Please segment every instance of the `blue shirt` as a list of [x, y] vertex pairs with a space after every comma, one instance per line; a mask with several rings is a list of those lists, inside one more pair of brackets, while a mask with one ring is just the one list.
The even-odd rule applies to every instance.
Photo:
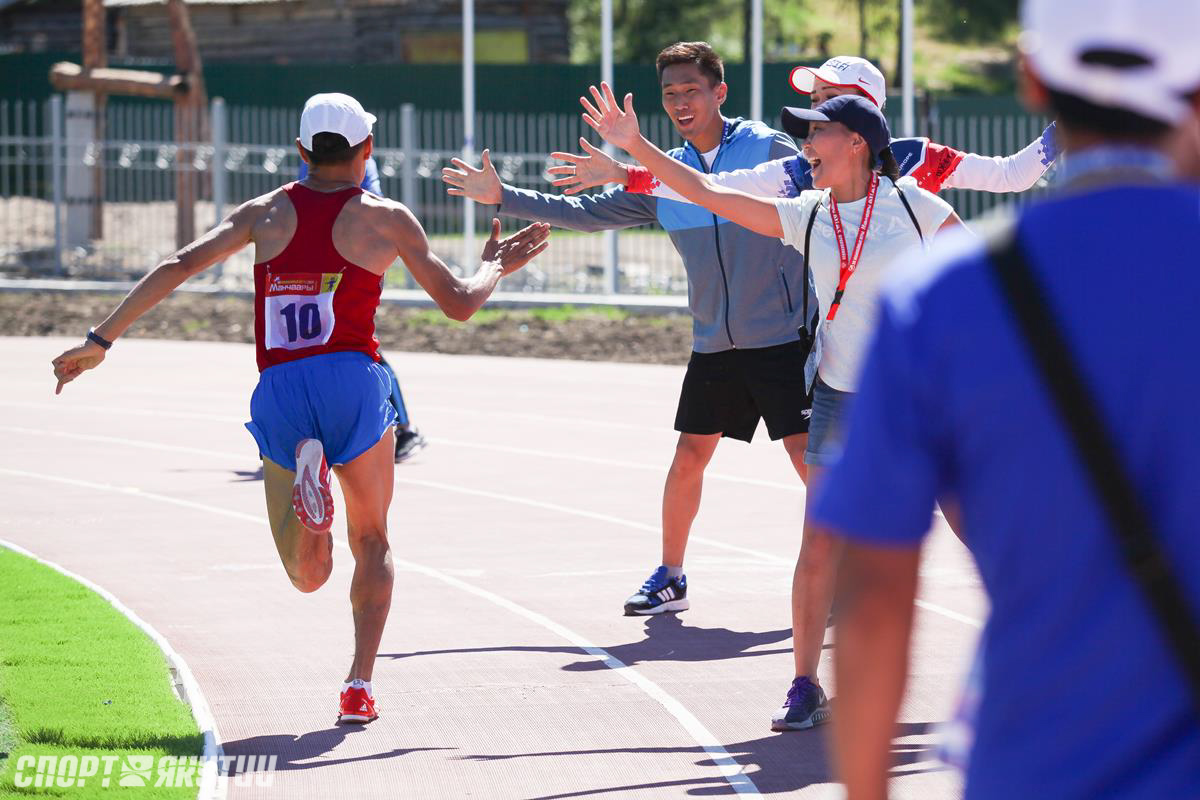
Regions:
[[[377, 165], [373, 157], [367, 159], [366, 165], [366, 169], [362, 183], [360, 184], [361, 188], [374, 194], [382, 196], [380, 180]], [[307, 163], [302, 160], [298, 174], [297, 180], [303, 180], [307, 177], [309, 172]]]
[[[952, 493], [961, 502], [969, 541], [993, 609], [982, 641], [987, 655], [974, 749], [967, 772], [967, 798], [1200, 798], [1200, 723], [1180, 669], [1116, 549], [1113, 534], [995, 285], [980, 244], [958, 240], [901, 269], [888, 293], [849, 422], [844, 454], [816, 498], [815, 519], [857, 541], [917, 547], [929, 527], [936, 496]], [[1028, 209], [1019, 218], [1017, 233], [1124, 461], [1161, 532], [1162, 545], [1200, 616], [1200, 307], [1200, 188], [1165, 185], [1081, 189]]]

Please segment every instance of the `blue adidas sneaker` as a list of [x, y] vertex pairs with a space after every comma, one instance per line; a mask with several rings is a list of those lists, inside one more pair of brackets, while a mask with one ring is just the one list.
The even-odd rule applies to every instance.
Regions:
[[686, 576], [682, 575], [669, 579], [667, 566], [660, 566], [643, 584], [639, 591], [625, 602], [624, 611], [625, 616], [649, 615], [687, 610], [690, 604], [687, 598], [687, 585]]
[[771, 730], [776, 731], [799, 730], [808, 729], [825, 723], [830, 719], [831, 711], [827, 698], [822, 688], [813, 682], [806, 676], [801, 676], [794, 679], [783, 704], [772, 717]]

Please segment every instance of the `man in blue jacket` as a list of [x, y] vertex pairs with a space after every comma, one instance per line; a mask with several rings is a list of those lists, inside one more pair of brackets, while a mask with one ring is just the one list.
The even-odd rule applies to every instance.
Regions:
[[[688, 609], [687, 584], [682, 565], [690, 528], [699, 507], [704, 472], [722, 435], [749, 442], [762, 418], [773, 441], [780, 439], [801, 478], [805, 476], [802, 458], [807, 442], [809, 404], [804, 378], [805, 352], [800, 343], [805, 287], [802, 256], [777, 239], [761, 236], [696, 206], [619, 189], [578, 197], [556, 196], [502, 185], [484, 150], [482, 171], [457, 160], [442, 173], [453, 194], [500, 206], [499, 213], [584, 231], [627, 228], [657, 222], [669, 233], [687, 272], [694, 341], [674, 424], [680, 435], [663, 494], [662, 563], [623, 607], [630, 616]], [[722, 172], [751, 167], [798, 153], [790, 137], [759, 122], [724, 117], [720, 110], [727, 94], [722, 61], [707, 42], [673, 43], [656, 58], [664, 109], [686, 143], [669, 154], [704, 172]], [[816, 314], [816, 299], [809, 297], [810, 316]]]

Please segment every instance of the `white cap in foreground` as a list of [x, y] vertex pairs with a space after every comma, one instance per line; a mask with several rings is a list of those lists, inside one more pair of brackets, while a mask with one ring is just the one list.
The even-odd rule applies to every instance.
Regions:
[[836, 87], [860, 89], [881, 109], [886, 101], [886, 84], [884, 76], [874, 64], [863, 58], [851, 56], [838, 56], [828, 60], [818, 68], [799, 66], [791, 71], [790, 82], [795, 90], [803, 94], [808, 94], [813, 90], [816, 78]]
[[365, 111], [360, 103], [351, 96], [340, 93], [323, 93], [312, 96], [305, 104], [300, 121], [300, 142], [305, 149], [311, 151], [313, 147], [313, 136], [319, 133], [332, 133], [341, 135], [351, 147], [360, 143], [368, 137], [376, 120], [375, 116]]
[[1123, 109], [1169, 124], [1179, 123], [1191, 111], [1183, 96], [1200, 88], [1200, 3], [1195, 0], [1024, 0], [1022, 5], [1020, 47], [1036, 77], [1049, 88], [1104, 107]]

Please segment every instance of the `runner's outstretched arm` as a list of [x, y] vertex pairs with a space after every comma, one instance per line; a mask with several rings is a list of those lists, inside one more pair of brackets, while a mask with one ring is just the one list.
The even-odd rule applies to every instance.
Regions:
[[[235, 210], [213, 229], [163, 260], [136, 285], [118, 306], [95, 330], [96, 335], [110, 342], [116, 340], [137, 320], [165, 298], [188, 278], [229, 257], [250, 242], [252, 228], [263, 211], [266, 195], [246, 202]], [[52, 361], [57, 384], [56, 394], [61, 393], [63, 386], [84, 372], [97, 366], [104, 360], [106, 349], [89, 340], [64, 352]]]
[[668, 156], [641, 135], [630, 94], [625, 95], [623, 111], [618, 105], [608, 83], [601, 83], [601, 89], [589, 87], [597, 105], [593, 106], [586, 98], [579, 98], [585, 110], [583, 119], [607, 141], [626, 150], [652, 171], [654, 175], [689, 200], [737, 224], [766, 236], [782, 238], [784, 234], [774, 199], [754, 196], [715, 185], [708, 176]]
[[535, 223], [502, 240], [498, 239], [501, 229], [499, 219], [493, 219], [491, 235], [483, 249], [480, 266], [472, 277], [465, 279], [457, 277], [431, 249], [424, 229], [408, 209], [397, 202], [392, 210], [389, 232], [396, 246], [398, 254], [415, 279], [449, 318], [461, 321], [469, 319], [489, 297], [502, 277], [518, 270], [548, 247], [549, 224]]

